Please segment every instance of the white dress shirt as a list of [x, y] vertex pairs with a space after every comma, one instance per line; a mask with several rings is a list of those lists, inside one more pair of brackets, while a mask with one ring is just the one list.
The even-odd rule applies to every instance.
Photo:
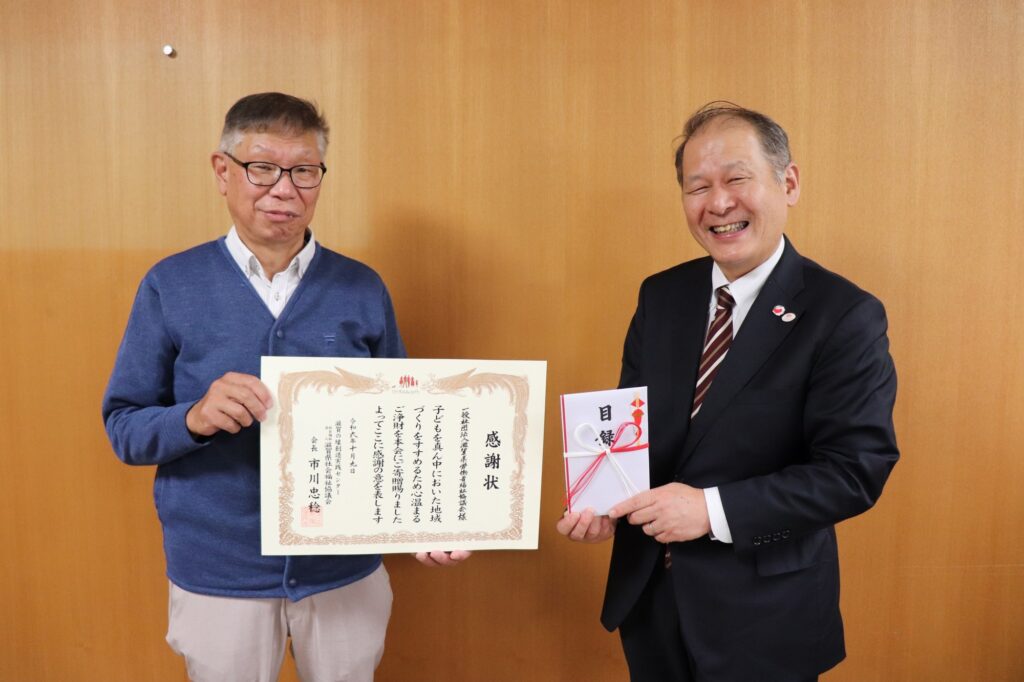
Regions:
[[261, 264], [253, 253], [242, 241], [233, 225], [226, 237], [226, 245], [234, 260], [274, 317], [277, 318], [298, 286], [300, 280], [307, 270], [315, 252], [315, 240], [311, 231], [303, 248], [292, 260], [287, 268], [268, 279]]
[[[734, 338], [768, 277], [781, 258], [784, 250], [784, 239], [780, 238], [779, 245], [766, 262], [730, 283], [716, 262], [712, 269], [712, 292], [709, 304], [709, 326], [713, 318], [717, 303], [716, 289], [724, 285], [729, 285], [729, 290], [735, 301], [732, 313], [732, 325]], [[711, 527], [711, 539], [727, 543], [733, 543], [731, 532], [726, 518], [719, 491], [717, 486], [703, 489]]]

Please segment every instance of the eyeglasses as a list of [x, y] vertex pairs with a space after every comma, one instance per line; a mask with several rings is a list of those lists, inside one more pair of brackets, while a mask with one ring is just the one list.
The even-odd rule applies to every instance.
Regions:
[[226, 152], [222, 152], [230, 159], [245, 169], [247, 178], [252, 184], [260, 186], [273, 186], [279, 181], [283, 173], [288, 173], [292, 183], [296, 188], [311, 189], [320, 185], [327, 169], [323, 163], [316, 165], [298, 165], [287, 169], [271, 162], [257, 161], [243, 162]]

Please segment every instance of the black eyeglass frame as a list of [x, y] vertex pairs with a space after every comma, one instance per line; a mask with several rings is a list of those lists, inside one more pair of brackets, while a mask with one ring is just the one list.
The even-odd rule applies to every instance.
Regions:
[[[223, 150], [222, 153], [245, 170], [247, 180], [254, 185], [264, 187], [272, 187], [278, 183], [285, 173], [288, 173], [290, 180], [295, 187], [299, 189], [313, 189], [320, 186], [327, 169], [324, 163], [316, 164], [301, 164], [288, 168], [286, 168], [274, 163], [265, 161], [258, 161], [242, 162], [231, 154]], [[291, 172], [294, 169], [304, 167], [319, 167], [322, 172], [318, 183], [311, 187], [302, 187], [295, 183], [294, 177]], [[255, 182], [250, 175], [249, 168], [253, 164], [262, 164], [278, 168], [279, 172], [273, 183], [266, 184]]]

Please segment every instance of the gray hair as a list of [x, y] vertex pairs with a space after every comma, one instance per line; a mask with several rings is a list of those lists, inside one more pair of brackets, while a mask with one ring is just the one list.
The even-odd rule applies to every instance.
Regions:
[[744, 121], [751, 125], [758, 136], [763, 152], [772, 167], [779, 182], [783, 181], [786, 169], [792, 161], [787, 134], [781, 126], [769, 117], [731, 102], [719, 100], [706, 104], [696, 111], [687, 121], [684, 127], [681, 141], [675, 153], [675, 164], [678, 180], [682, 183], [682, 159], [685, 146], [690, 139], [713, 121], [720, 118], [737, 119]]
[[270, 92], [249, 95], [238, 100], [227, 112], [219, 146], [219, 151], [231, 153], [245, 134], [251, 132], [283, 131], [290, 135], [301, 135], [313, 131], [316, 135], [318, 148], [321, 156], [325, 155], [328, 142], [329, 128], [324, 117], [313, 102], [279, 92]]

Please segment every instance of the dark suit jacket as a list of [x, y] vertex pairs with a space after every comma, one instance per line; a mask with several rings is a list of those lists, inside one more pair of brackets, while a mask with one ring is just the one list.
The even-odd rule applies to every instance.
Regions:
[[[778, 680], [812, 676], [837, 664], [845, 655], [839, 596], [838, 556], [834, 524], [872, 507], [898, 457], [892, 419], [897, 380], [887, 344], [885, 310], [876, 298], [798, 254], [787, 239], [784, 252], [745, 319], [694, 421], [688, 420], [711, 298], [711, 258], [693, 260], [648, 278], [641, 287], [638, 306], [625, 341], [620, 387], [648, 386], [652, 488], [677, 480], [699, 488], [718, 486], [734, 544], [715, 543], [706, 537], [690, 542], [671, 544], [673, 580], [683, 635], [702, 680]], [[638, 598], [663, 552], [662, 546], [623, 520], [617, 527], [601, 621], [610, 631], [620, 625]], [[797, 317], [788, 323], [771, 311], [779, 304]]]

